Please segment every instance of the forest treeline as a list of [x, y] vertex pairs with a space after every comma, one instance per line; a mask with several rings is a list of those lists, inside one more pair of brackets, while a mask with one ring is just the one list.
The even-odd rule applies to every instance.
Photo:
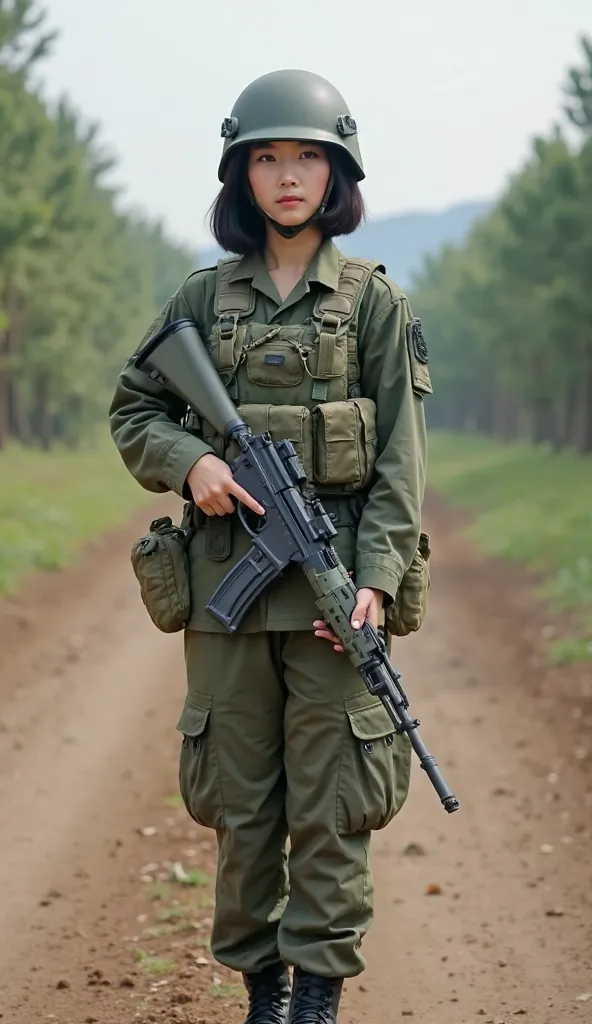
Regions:
[[[87, 123], [67, 98], [50, 105], [37, 84], [40, 69], [55, 40], [40, 0], [0, 0], [0, 450], [10, 438], [48, 448], [57, 440], [74, 445], [103, 419], [115, 376], [160, 307], [194, 265], [194, 253], [170, 242], [161, 224], [124, 207], [117, 189], [110, 182], [116, 163], [102, 141], [98, 125]], [[529, 160], [511, 180], [494, 209], [476, 224], [464, 244], [428, 257], [411, 290], [414, 308], [423, 320], [436, 392], [429, 405], [430, 425], [475, 430], [509, 439], [519, 437], [592, 452], [592, 40], [581, 38], [581, 65], [569, 70], [562, 97], [562, 116], [547, 138], [534, 138]]]
[[107, 182], [117, 164], [101, 141], [98, 125], [87, 123], [66, 98], [49, 105], [36, 82], [44, 59], [50, 52], [56, 35], [46, 28], [46, 10], [35, 0], [0, 0], [0, 449], [11, 439], [48, 448], [57, 440], [75, 446], [105, 416], [115, 377], [130, 352], [134, 350], [154, 315], [194, 265], [194, 254], [169, 242], [161, 225], [133, 212], [125, 211], [118, 190]]
[[426, 260], [411, 289], [414, 308], [423, 320], [435, 387], [429, 411], [432, 426], [477, 431], [507, 439], [523, 438], [585, 453], [592, 452], [592, 40], [581, 37], [581, 65], [569, 70], [562, 90], [560, 118], [547, 137], [536, 137], [525, 165], [512, 177], [498, 203], [476, 224], [461, 247], [449, 246]]

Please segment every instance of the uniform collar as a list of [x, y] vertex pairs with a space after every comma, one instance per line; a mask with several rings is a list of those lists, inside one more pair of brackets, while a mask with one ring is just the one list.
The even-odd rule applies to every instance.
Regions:
[[[307, 283], [317, 282], [333, 292], [337, 289], [339, 277], [339, 265], [340, 253], [330, 238], [325, 238], [322, 242], [312, 259], [304, 276]], [[258, 287], [269, 276], [261, 252], [255, 252], [241, 258], [230, 275], [230, 281], [252, 280], [254, 287]]]
[[331, 238], [325, 238], [310, 263], [306, 276], [309, 282], [314, 281], [321, 284], [331, 291], [337, 291], [339, 276], [339, 260], [340, 254]]

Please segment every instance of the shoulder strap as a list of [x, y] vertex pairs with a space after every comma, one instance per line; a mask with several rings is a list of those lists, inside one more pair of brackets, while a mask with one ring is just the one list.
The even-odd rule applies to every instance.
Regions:
[[317, 376], [313, 390], [313, 397], [320, 401], [326, 400], [328, 381], [333, 372], [337, 336], [347, 332], [347, 378], [348, 394], [352, 397], [359, 393], [359, 379], [360, 373], [357, 349], [357, 317], [362, 299], [373, 272], [377, 269], [384, 271], [384, 267], [380, 263], [361, 258], [351, 258], [347, 257], [341, 267], [336, 291], [322, 293], [316, 301], [313, 317], [317, 322], [319, 345]]
[[338, 328], [345, 326], [356, 316], [364, 293], [373, 272], [378, 269], [384, 272], [384, 267], [378, 262], [360, 258], [347, 257], [341, 267], [336, 291], [322, 293], [315, 304], [314, 317], [323, 321], [332, 322], [331, 318], [335, 318], [339, 321]]
[[219, 336], [219, 370], [230, 373], [235, 363], [234, 354], [239, 318], [252, 314], [255, 307], [255, 294], [250, 280], [231, 280], [232, 273], [240, 262], [240, 255], [218, 260], [214, 311], [218, 318]]

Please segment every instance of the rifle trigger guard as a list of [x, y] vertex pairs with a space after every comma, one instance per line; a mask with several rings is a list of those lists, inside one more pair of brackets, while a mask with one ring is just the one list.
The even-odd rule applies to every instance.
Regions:
[[[254, 539], [261, 531], [265, 526], [267, 522], [267, 516], [264, 514], [263, 516], [259, 516], [241, 502], [237, 501], [237, 512], [239, 520], [249, 535]], [[257, 516], [258, 522], [257, 528], [252, 529], [247, 520], [247, 515]]]

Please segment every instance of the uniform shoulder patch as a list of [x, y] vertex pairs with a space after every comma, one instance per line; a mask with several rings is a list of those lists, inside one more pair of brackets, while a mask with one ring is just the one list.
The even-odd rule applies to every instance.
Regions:
[[424, 365], [428, 365], [428, 351], [423, 332], [421, 321], [418, 317], [412, 319], [410, 326], [411, 332], [411, 338], [415, 355], [418, 361]]
[[419, 318], [413, 318], [406, 326], [407, 347], [410, 364], [413, 391], [422, 396], [426, 394], [433, 394], [433, 390], [428, 365], [428, 352]]

